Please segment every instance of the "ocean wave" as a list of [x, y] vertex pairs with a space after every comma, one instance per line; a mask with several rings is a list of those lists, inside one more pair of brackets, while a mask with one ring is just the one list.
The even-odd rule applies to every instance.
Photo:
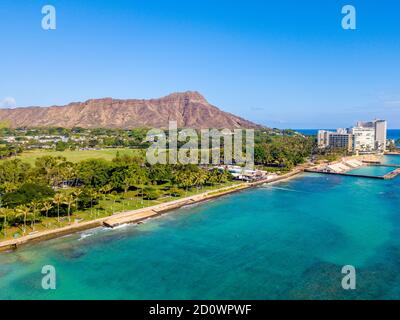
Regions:
[[275, 187], [266, 185], [265, 187], [264, 185], [264, 188], [269, 189], [273, 189], [287, 191], [301, 193], [305, 193], [302, 191], [296, 190], [288, 188], [279, 187]]
[[91, 229], [89, 230], [80, 234], [80, 238], [77, 240], [79, 241], [83, 240], [94, 235], [99, 234], [105, 232], [111, 231], [112, 229], [105, 227], [97, 227], [99, 228]]
[[115, 227], [110, 230], [116, 230], [120, 229], [125, 228], [130, 225], [132, 224], [124, 223], [126, 224], [122, 224]]
[[93, 233], [84, 233], [82, 234], [81, 234], [79, 239], [77, 240], [80, 241], [81, 241], [95, 234]]

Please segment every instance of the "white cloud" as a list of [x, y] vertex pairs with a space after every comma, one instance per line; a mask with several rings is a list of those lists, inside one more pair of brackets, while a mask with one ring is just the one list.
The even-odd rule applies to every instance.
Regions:
[[4, 99], [0, 100], [0, 108], [12, 108], [16, 107], [16, 100], [12, 97], [5, 97]]

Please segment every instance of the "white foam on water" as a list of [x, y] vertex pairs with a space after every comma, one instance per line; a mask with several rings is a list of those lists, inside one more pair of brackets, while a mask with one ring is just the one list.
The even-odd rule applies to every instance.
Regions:
[[130, 225], [131, 224], [126, 223], [124, 224], [122, 224], [117, 226], [111, 229], [109, 228], [107, 229], [111, 230], [116, 230], [124, 228]]
[[199, 203], [195, 203], [191, 204], [188, 204], [181, 207], [180, 209], [189, 209], [197, 206], [201, 204]]
[[292, 189], [280, 187], [274, 187], [270, 186], [266, 185], [268, 186], [264, 186], [264, 188], [269, 189], [273, 189], [287, 191], [300, 193], [304, 193], [304, 192]]
[[109, 230], [113, 230], [112, 229], [105, 227], [97, 227], [99, 228], [91, 229], [89, 230], [80, 234], [80, 238], [77, 240], [80, 241], [91, 236], [101, 233], [111, 231]]
[[79, 241], [83, 240], [88, 237], [92, 236], [94, 233], [84, 233], [82, 234], [81, 234], [79, 239], [77, 240]]
[[64, 235], [56, 238], [61, 239], [67, 238], [72, 236], [74, 234], [68, 234]]

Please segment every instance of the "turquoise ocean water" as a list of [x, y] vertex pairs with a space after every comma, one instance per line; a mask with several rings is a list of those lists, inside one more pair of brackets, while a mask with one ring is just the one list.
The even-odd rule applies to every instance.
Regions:
[[[305, 174], [295, 179], [226, 196], [210, 202], [181, 209], [138, 226], [128, 226], [115, 230], [98, 229], [26, 247], [14, 252], [0, 255], [0, 299], [236, 299], [400, 299], [400, 178], [389, 181], [314, 174]], [[341, 270], [344, 265], [354, 265], [357, 272], [357, 291], [344, 291], [341, 286]], [[57, 289], [48, 291], [41, 289], [42, 265], [54, 265], [57, 273]], [[400, 157], [392, 157], [386, 161], [400, 163]]]
[[391, 172], [397, 168], [393, 167], [373, 166], [366, 166], [368, 167], [363, 167], [351, 170], [346, 173], [351, 174], [360, 175], [373, 176], [383, 176]]

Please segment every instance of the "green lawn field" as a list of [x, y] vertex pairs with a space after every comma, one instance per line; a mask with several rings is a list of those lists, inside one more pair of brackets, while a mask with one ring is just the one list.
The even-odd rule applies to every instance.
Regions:
[[114, 149], [90, 150], [63, 151], [45, 150], [38, 150], [26, 151], [16, 157], [17, 158], [22, 160], [33, 165], [37, 158], [47, 155], [56, 156], [61, 156], [65, 157], [69, 161], [74, 162], [78, 162], [87, 159], [99, 159], [112, 160], [116, 155], [118, 151], [120, 155], [126, 154], [129, 155], [139, 155], [141, 151], [136, 149], [112, 148]]

